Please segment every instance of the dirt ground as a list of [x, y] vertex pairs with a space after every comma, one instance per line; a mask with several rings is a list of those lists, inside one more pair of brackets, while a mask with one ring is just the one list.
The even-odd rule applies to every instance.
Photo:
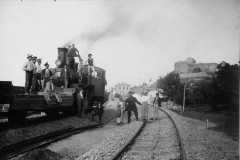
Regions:
[[222, 114], [206, 114], [198, 112], [192, 111], [188, 111], [181, 114], [179, 114], [185, 117], [196, 119], [197, 119], [203, 122], [206, 122], [207, 119], [210, 123], [214, 123], [216, 125], [212, 126], [209, 126], [209, 130], [212, 130], [218, 132], [222, 132], [228, 136], [231, 139], [235, 141], [238, 141], [239, 139], [239, 121], [238, 117], [232, 117]]

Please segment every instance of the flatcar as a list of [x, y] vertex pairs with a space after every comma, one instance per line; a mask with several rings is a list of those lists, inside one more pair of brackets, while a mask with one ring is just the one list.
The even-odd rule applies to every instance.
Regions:
[[[103, 68], [95, 67], [95, 71], [97, 72], [97, 78], [88, 75], [88, 66], [83, 64], [81, 72], [78, 72], [77, 69], [78, 64], [69, 60], [67, 57], [68, 48], [58, 48], [58, 58], [56, 61], [56, 68], [50, 69], [52, 70], [54, 79], [53, 82], [56, 86], [55, 91], [57, 93], [61, 96], [63, 102], [59, 103], [55, 97], [56, 96], [51, 97], [51, 103], [47, 103], [44, 97], [41, 93], [36, 95], [32, 94], [26, 95], [24, 93], [24, 87], [14, 87], [11, 82], [7, 81], [0, 81], [0, 116], [8, 116], [8, 122], [13, 123], [22, 122], [26, 117], [29, 112], [45, 112], [48, 116], [53, 116], [61, 112], [71, 112], [76, 113], [77, 109], [76, 102], [76, 92], [80, 85], [83, 89], [84, 97], [83, 110], [87, 111], [91, 110], [92, 106], [95, 101], [102, 102], [104, 101], [104, 96], [106, 81], [106, 72]], [[67, 88], [62, 88], [63, 80], [60, 76], [61, 71], [66, 63], [71, 67], [69, 68], [70, 76], [69, 83]]]

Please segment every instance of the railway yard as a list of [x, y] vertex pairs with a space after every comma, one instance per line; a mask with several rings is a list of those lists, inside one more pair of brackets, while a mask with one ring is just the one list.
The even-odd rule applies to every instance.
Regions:
[[[120, 125], [115, 124], [115, 108], [105, 108], [103, 119], [103, 124], [99, 125], [97, 121], [91, 121], [91, 115], [85, 115], [80, 119], [76, 117], [65, 117], [41, 123], [34, 123], [30, 125], [17, 128], [9, 128], [0, 131], [1, 140], [0, 153], [1, 159], [12, 159], [17, 160], [34, 159], [38, 158], [43, 159], [75, 159], [79, 160], [96, 159], [191, 159], [238, 159], [238, 139], [229, 136], [223, 132], [213, 130], [219, 124], [209, 121], [209, 130], [206, 130], [205, 122], [200, 120], [186, 117], [167, 109], [161, 107], [159, 110], [159, 119], [146, 122], [140, 121], [136, 121], [134, 115], [130, 124], [126, 124], [126, 114], [124, 124]], [[86, 126], [94, 126], [94, 128], [86, 128]], [[74, 130], [74, 133], [69, 133], [70, 130]], [[46, 135], [51, 135], [47, 140]], [[30, 148], [32, 142], [34, 148]], [[215, 115], [208, 115], [213, 117]], [[14, 145], [18, 143], [18, 146]]]

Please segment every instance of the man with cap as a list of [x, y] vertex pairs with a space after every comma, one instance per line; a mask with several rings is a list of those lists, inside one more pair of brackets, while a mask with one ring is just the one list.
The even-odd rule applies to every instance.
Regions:
[[44, 86], [45, 88], [47, 82], [49, 82], [50, 78], [51, 75], [52, 77], [52, 73], [50, 69], [49, 70], [49, 65], [47, 61], [44, 65], [45, 67], [46, 68], [42, 70], [42, 75], [43, 83], [43, 87], [42, 87], [44, 90]]
[[[79, 75], [80, 77], [83, 71], [83, 62], [82, 61], [84, 60], [82, 60], [78, 50], [79, 49], [75, 48], [75, 44], [72, 44], [72, 48], [70, 49], [71, 51], [72, 56], [74, 57], [78, 57], [79, 58], [79, 62], [77, 68]], [[76, 59], [75, 62], [77, 62]]]
[[37, 88], [37, 70], [36, 63], [37, 57], [35, 56], [32, 57], [33, 69], [33, 75], [32, 84], [32, 88], [31, 92], [34, 94], [36, 94], [38, 89]]
[[34, 67], [32, 61], [31, 63], [32, 55], [28, 54], [27, 57], [28, 61], [27, 59], [27, 63], [26, 61], [23, 66], [23, 71], [27, 72], [26, 73], [25, 88], [25, 94], [29, 94], [30, 89], [32, 85], [33, 71]]
[[54, 78], [52, 75], [49, 79], [49, 80], [46, 84], [46, 86], [43, 93], [45, 94], [43, 94], [44, 96], [46, 101], [49, 103], [51, 102], [51, 98], [49, 97], [55, 96], [57, 100], [57, 102], [63, 102], [61, 97], [60, 94], [55, 92], [55, 86], [53, 82]]
[[71, 45], [68, 45], [67, 59], [67, 63], [70, 68], [74, 69], [75, 62], [73, 50]]
[[41, 63], [42, 59], [40, 57], [39, 59], [38, 57], [36, 66], [37, 68], [37, 73], [36, 77], [37, 81], [37, 85], [38, 91], [43, 89], [42, 86], [41, 79], [42, 81], [42, 70]]
[[90, 52], [88, 55], [88, 61], [87, 59], [88, 67], [88, 75], [91, 76], [91, 69], [93, 73], [95, 73], [94, 62], [92, 56], [92, 55]]
[[70, 78], [70, 73], [68, 67], [69, 67], [66, 63], [64, 67], [61, 71], [60, 77], [62, 78], [62, 79], [64, 83], [64, 88], [67, 88], [68, 86], [68, 82]]
[[128, 112], [128, 123], [132, 122], [131, 121], [131, 112], [133, 111], [135, 115], [137, 121], [138, 119], [138, 113], [136, 105], [136, 103], [140, 105], [142, 104], [136, 99], [136, 98], [132, 96], [133, 92], [131, 91], [129, 91], [129, 98], [126, 99], [125, 103], [126, 109], [124, 110]]

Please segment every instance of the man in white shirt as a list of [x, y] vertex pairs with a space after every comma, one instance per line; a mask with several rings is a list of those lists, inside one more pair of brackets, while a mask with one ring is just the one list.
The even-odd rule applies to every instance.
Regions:
[[24, 63], [23, 70], [24, 71], [26, 72], [25, 88], [25, 94], [29, 94], [30, 89], [32, 85], [33, 73], [33, 71], [34, 67], [32, 61], [31, 63], [32, 55], [28, 54], [27, 57], [28, 61], [27, 59], [27, 62]]
[[37, 57], [35, 56], [32, 57], [33, 69], [33, 73], [32, 84], [32, 88], [31, 92], [34, 94], [36, 94], [37, 90], [37, 68], [36, 63]]
[[37, 82], [37, 86], [38, 90], [42, 90], [43, 89], [42, 86], [42, 81], [41, 83], [42, 77], [42, 70], [41, 63], [42, 59], [40, 58], [38, 59], [37, 60], [37, 65], [36, 63], [37, 71], [37, 76], [36, 74]]

